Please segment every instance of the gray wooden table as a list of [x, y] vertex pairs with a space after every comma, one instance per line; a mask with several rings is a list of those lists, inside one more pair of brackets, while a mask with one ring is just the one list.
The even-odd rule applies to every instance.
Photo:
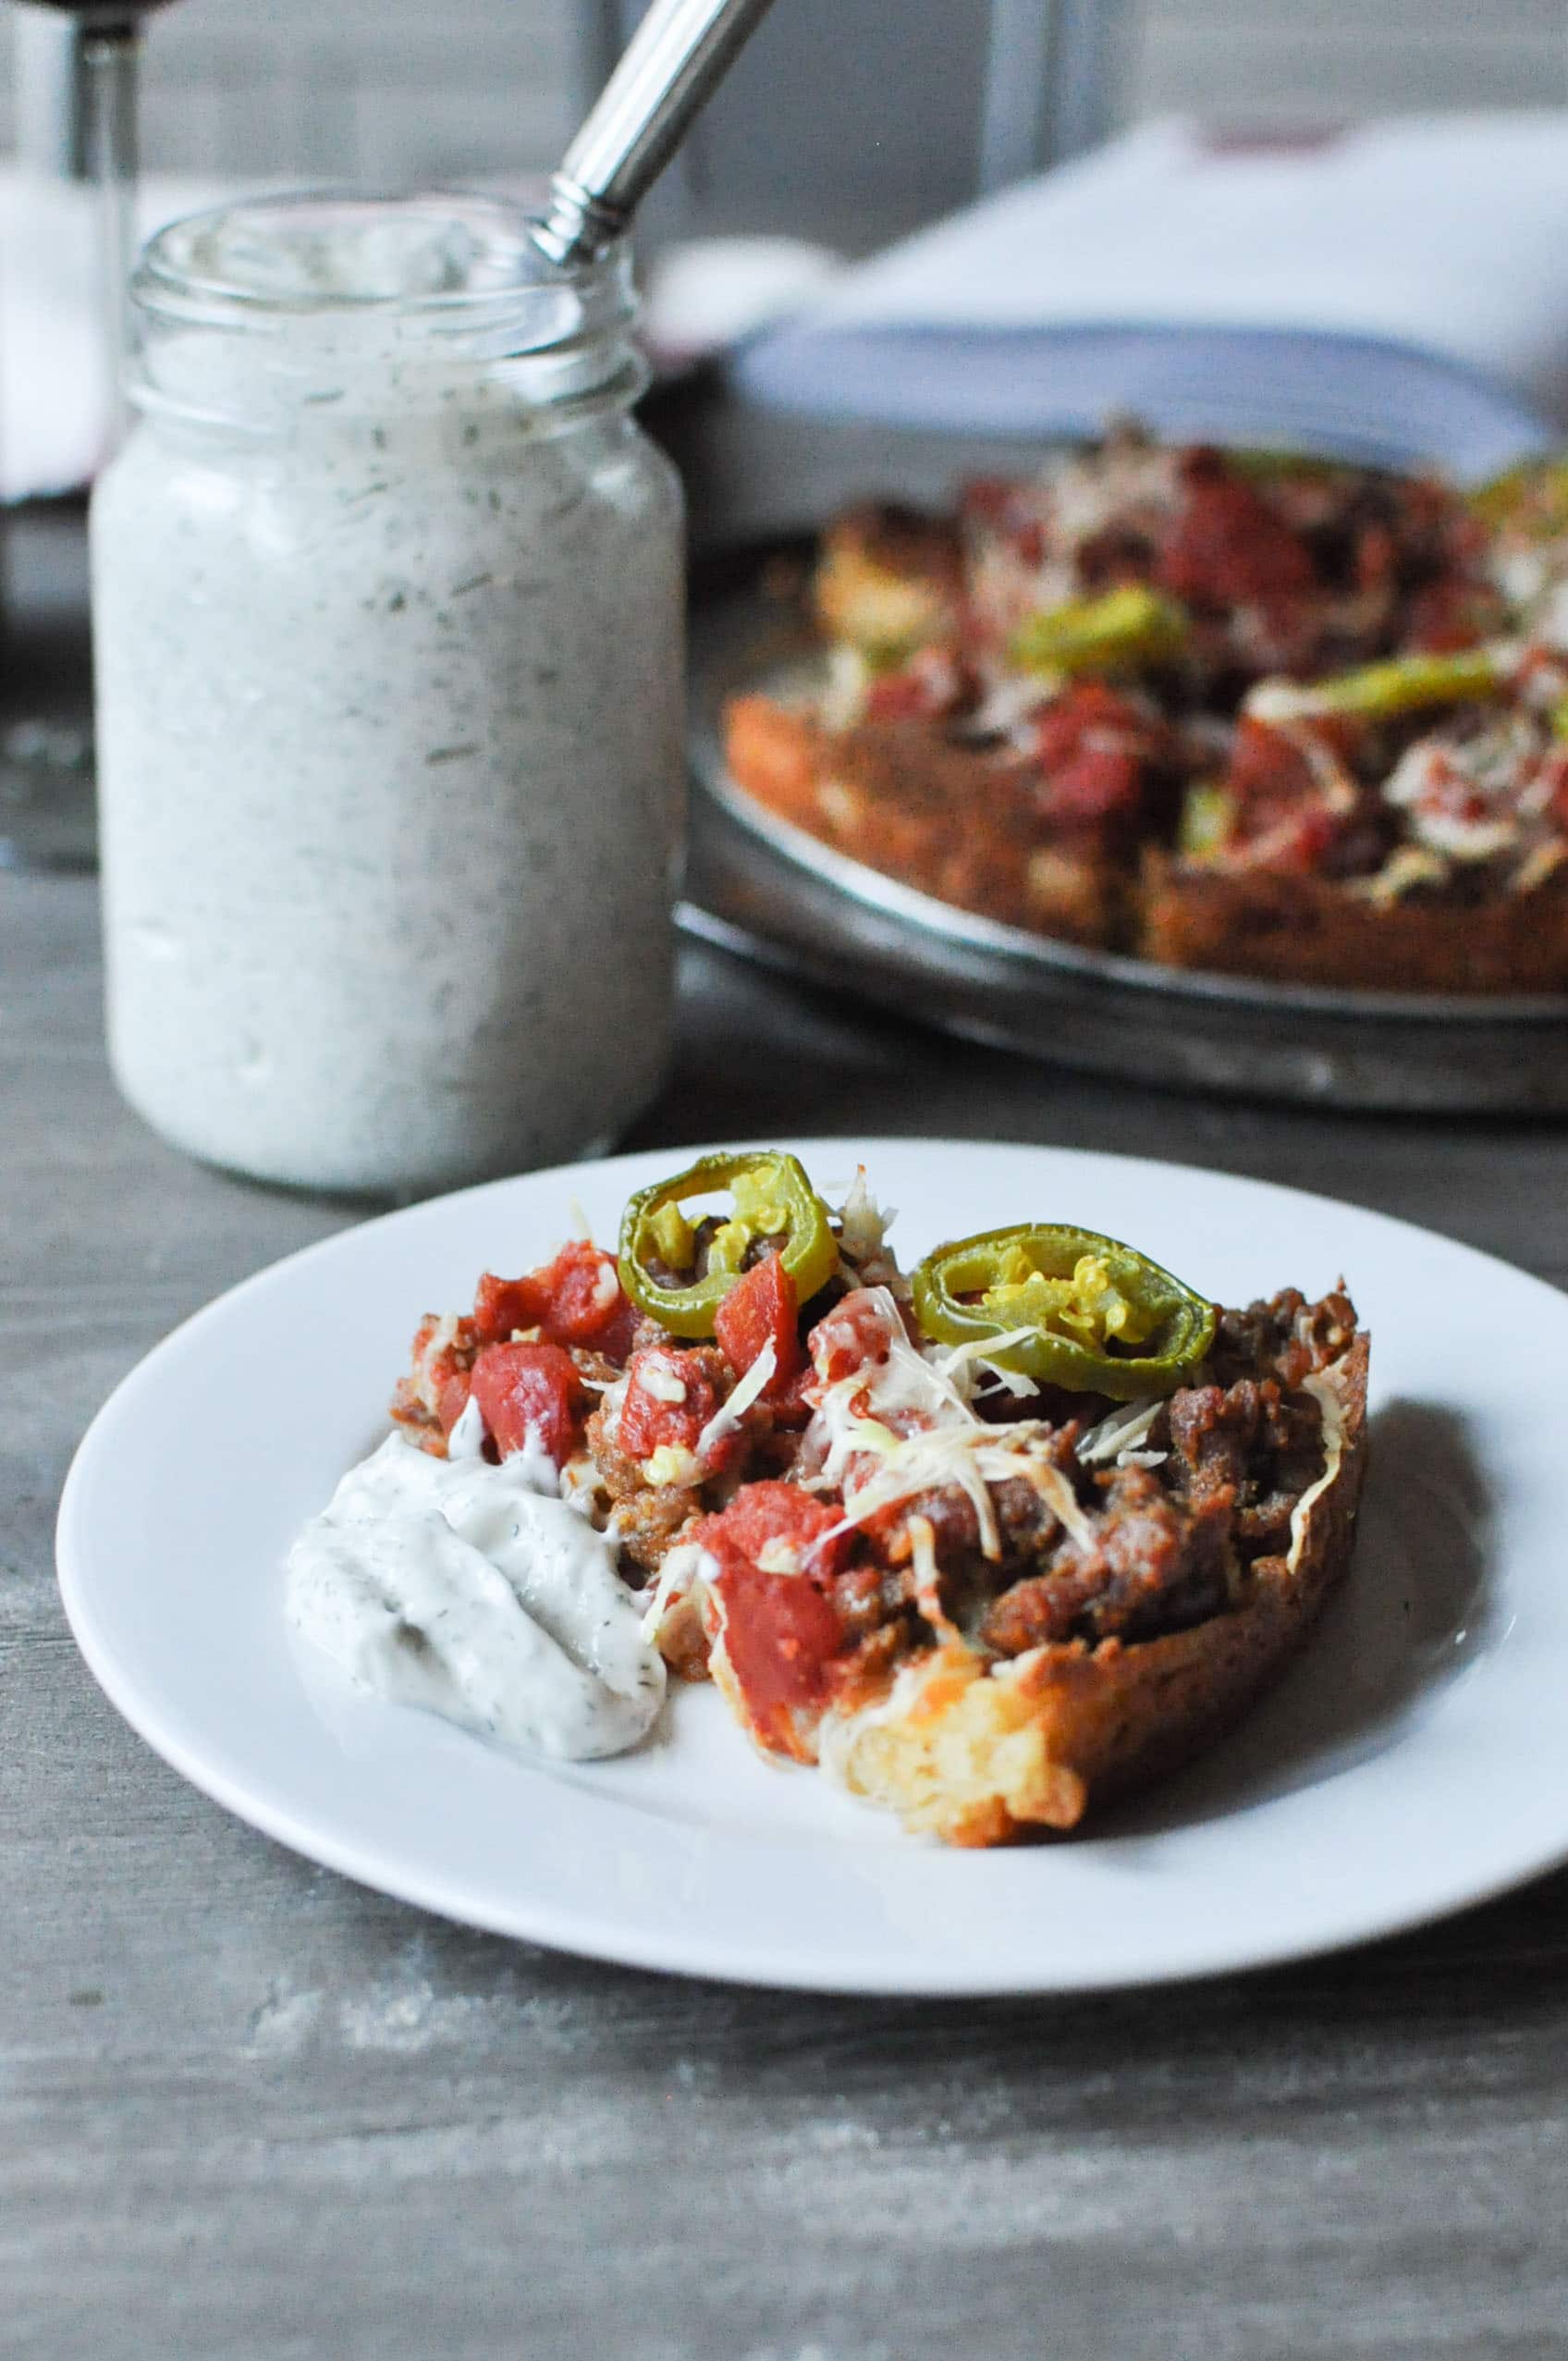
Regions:
[[[451, 1927], [306, 1864], [227, 1816], [148, 1753], [99, 1695], [67, 1634], [52, 1576], [54, 1507], [71, 1448], [108, 1389], [173, 1323], [246, 1273], [354, 1218], [350, 1211], [200, 1170], [153, 1138], [116, 1101], [101, 1048], [94, 888], [87, 878], [0, 877], [0, 2351], [62, 2361], [1284, 2361], [1284, 2356], [1568, 2355], [1568, 1875], [1424, 1935], [1292, 1972], [1122, 1998], [955, 2006], [779, 1998], [613, 1970]], [[1347, 1121], [1183, 1100], [1075, 1079], [847, 1011], [696, 950], [687, 956], [675, 1076], [633, 1144], [802, 1131], [931, 1131], [1126, 1150], [1330, 1187], [1468, 1239], [1568, 1284], [1567, 1142], [1560, 1130]]]
[[[450, 1927], [296, 1860], [189, 1789], [137, 1741], [96, 1691], [66, 1631], [51, 1572], [54, 1504], [74, 1441], [111, 1385], [167, 1328], [222, 1287], [352, 1217], [340, 1208], [228, 1180], [164, 1148], [116, 1101], [101, 1052], [93, 888], [88, 879], [0, 877], [0, 2351], [92, 2361], [450, 2361], [563, 2355], [570, 2361], [1001, 2361], [1001, 2356], [1526, 2355], [1568, 2353], [1568, 1875], [1429, 1933], [1301, 1970], [1127, 1998], [956, 2007], [790, 1998], [695, 1985], [595, 1965]], [[688, 956], [678, 1071], [638, 1139], [913, 1127], [1148, 1151], [1278, 1178], [1312, 1172], [1366, 1199], [1568, 1279], [1564, 1140], [1551, 1130], [1452, 1130], [1229, 1108], [1077, 1081], [804, 999], [706, 952]]]

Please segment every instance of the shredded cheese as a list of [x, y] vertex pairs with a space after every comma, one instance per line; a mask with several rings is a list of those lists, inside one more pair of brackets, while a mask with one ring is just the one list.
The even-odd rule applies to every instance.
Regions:
[[898, 1218], [894, 1208], [881, 1209], [869, 1190], [864, 1165], [859, 1165], [839, 1211], [840, 1249], [847, 1259], [859, 1265], [882, 1254], [888, 1232]]
[[698, 1456], [682, 1445], [660, 1445], [649, 1457], [640, 1463], [640, 1471], [645, 1482], [653, 1488], [689, 1487], [701, 1483], [704, 1470]]
[[1345, 892], [1382, 908], [1393, 904], [1405, 893], [1425, 884], [1441, 885], [1448, 876], [1448, 864], [1432, 847], [1405, 844], [1397, 846], [1378, 870], [1369, 876], [1346, 880]]
[[706, 1462], [719, 1444], [740, 1427], [744, 1414], [765, 1391], [778, 1366], [777, 1348], [770, 1338], [755, 1359], [699, 1433], [695, 1448], [698, 1460]]
[[603, 1491], [603, 1479], [591, 1456], [584, 1451], [570, 1458], [560, 1471], [559, 1482], [560, 1497], [592, 1522], [595, 1522]]
[[1089, 1468], [1111, 1462], [1122, 1464], [1136, 1455], [1138, 1463], [1158, 1462], [1169, 1455], [1144, 1453], [1143, 1446], [1162, 1406], [1162, 1397], [1155, 1397], [1120, 1407], [1080, 1438], [1075, 1453], [1080, 1463]]
[[910, 1519], [908, 1527], [912, 1546], [912, 1561], [916, 1585], [916, 1605], [922, 1617], [942, 1641], [963, 1644], [962, 1636], [948, 1617], [940, 1596], [939, 1571], [936, 1553], [934, 1528], [926, 1518], [917, 1515]]
[[1004, 1367], [993, 1358], [998, 1353], [1028, 1340], [1035, 1332], [1030, 1327], [1022, 1327], [983, 1339], [976, 1339], [933, 1353], [933, 1364], [952, 1384], [962, 1390], [974, 1383], [982, 1371], [1017, 1399], [1038, 1394], [1038, 1384], [1025, 1373]]
[[700, 1582], [710, 1583], [718, 1572], [717, 1562], [709, 1552], [693, 1543], [678, 1543], [666, 1553], [653, 1593], [640, 1627], [643, 1639], [655, 1640], [669, 1605]]
[[1326, 1462], [1322, 1473], [1297, 1500], [1291, 1518], [1288, 1568], [1294, 1571], [1305, 1543], [1308, 1516], [1313, 1506], [1332, 1483], [1338, 1474], [1343, 1451], [1344, 1414], [1339, 1393], [1326, 1374], [1309, 1374], [1303, 1380], [1303, 1390], [1311, 1394], [1319, 1404]]
[[618, 1271], [612, 1262], [606, 1260], [601, 1263], [595, 1277], [592, 1301], [598, 1310], [607, 1314], [617, 1304], [621, 1293]]
[[925, 1492], [953, 1487], [962, 1491], [974, 1509], [983, 1553], [994, 1561], [1002, 1556], [1000, 1532], [990, 1487], [1013, 1478], [1031, 1483], [1080, 1548], [1089, 1546], [1093, 1532], [1066, 1476], [1042, 1457], [1039, 1445], [1054, 1430], [1035, 1420], [998, 1428], [981, 1420], [970, 1407], [972, 1393], [991, 1355], [1034, 1332], [1022, 1330], [943, 1350], [922, 1351], [910, 1341], [889, 1290], [866, 1290], [880, 1317], [884, 1356], [824, 1387], [807, 1439], [806, 1457], [818, 1464], [812, 1486], [841, 1491], [845, 1510], [838, 1531], [851, 1530], [882, 1511]]
[[[852, 1530], [883, 1511], [926, 1492], [953, 1487], [962, 1490], [974, 1509], [982, 1550], [993, 1561], [1002, 1556], [1001, 1537], [990, 1487], [1013, 1478], [1031, 1483], [1080, 1548], [1091, 1544], [1092, 1527], [1079, 1506], [1068, 1478], [1041, 1456], [1040, 1444], [1055, 1431], [1037, 1420], [996, 1428], [976, 1417], [966, 1396], [979, 1357], [968, 1347], [927, 1358], [909, 1342], [889, 1295], [876, 1289], [885, 1301], [887, 1357], [829, 1384], [821, 1395], [806, 1444], [821, 1461], [812, 1484], [841, 1492], [845, 1508], [839, 1531]], [[913, 1432], [900, 1432], [896, 1421], [921, 1420]], [[986, 1349], [993, 1352], [1009, 1339], [986, 1339]]]
[[827, 651], [826, 684], [820, 706], [821, 719], [827, 729], [838, 732], [851, 728], [864, 717], [873, 676], [870, 665], [862, 651], [847, 641], [836, 641]]
[[1079, 1505], [1070, 1481], [1061, 1470], [1043, 1460], [1034, 1460], [1021, 1469], [1053, 1510], [1072, 1541], [1080, 1551], [1086, 1553], [1094, 1546], [1095, 1530], [1092, 1521]]

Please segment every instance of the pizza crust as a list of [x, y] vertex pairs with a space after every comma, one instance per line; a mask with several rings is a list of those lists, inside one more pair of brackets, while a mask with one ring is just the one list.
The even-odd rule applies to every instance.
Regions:
[[1176, 967], [1338, 988], [1478, 994], [1559, 992], [1568, 988], [1568, 878], [1560, 872], [1529, 892], [1464, 906], [1411, 901], [1375, 904], [1322, 877], [1204, 867], [1152, 850], [1145, 855], [1142, 879], [1140, 953], [1157, 963]]
[[987, 1846], [1038, 1830], [1072, 1831], [1096, 1806], [1174, 1770], [1225, 1734], [1304, 1643], [1327, 1597], [1348, 1568], [1365, 1467], [1368, 1340], [1359, 1334], [1341, 1359], [1313, 1382], [1324, 1402], [1328, 1462], [1322, 1478], [1298, 1502], [1290, 1553], [1254, 1565], [1249, 1596], [1231, 1612], [1149, 1642], [1057, 1642], [1000, 1665], [956, 1644], [930, 1651], [906, 1666], [880, 1695], [828, 1713], [819, 1738], [821, 1764], [854, 1794], [899, 1814], [908, 1826], [961, 1845]]
[[990, 751], [953, 744], [920, 721], [867, 721], [839, 732], [827, 730], [812, 714], [757, 695], [735, 698], [726, 709], [726, 762], [731, 780], [764, 807], [855, 860], [956, 906], [998, 921], [1090, 946], [1106, 947], [1125, 935], [1129, 879], [1114, 863], [1072, 846], [1045, 842], [1030, 815], [1023, 767]]
[[[749, 695], [727, 709], [727, 761], [734, 782], [766, 808], [851, 857], [950, 904], [1058, 939], [1105, 949], [1133, 940], [1138, 955], [1163, 966], [1340, 989], [1493, 995], [1568, 991], [1568, 871], [1558, 871], [1531, 891], [1465, 906], [1405, 900], [1377, 904], [1326, 878], [1204, 866], [1148, 847], [1136, 880], [1109, 861], [1029, 841], [1023, 826], [1009, 830], [1011, 780], [985, 756], [943, 744], [921, 723], [879, 724], [830, 733], [812, 715]], [[977, 831], [969, 819], [982, 805], [989, 825]]]

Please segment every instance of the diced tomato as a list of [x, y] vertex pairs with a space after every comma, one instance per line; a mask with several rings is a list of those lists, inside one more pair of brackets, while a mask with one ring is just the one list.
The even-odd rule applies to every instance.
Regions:
[[532, 1433], [558, 1469], [570, 1456], [576, 1441], [577, 1413], [583, 1395], [581, 1378], [566, 1349], [551, 1342], [503, 1342], [485, 1346], [473, 1363], [472, 1392], [503, 1459], [525, 1448]]
[[464, 1371], [457, 1373], [442, 1384], [437, 1398], [437, 1415], [444, 1433], [449, 1437], [470, 1401], [472, 1389], [472, 1373]]
[[753, 1566], [768, 1552], [770, 1544], [792, 1553], [819, 1575], [836, 1570], [847, 1554], [853, 1534], [833, 1530], [841, 1524], [841, 1510], [794, 1483], [779, 1480], [743, 1484], [720, 1514], [704, 1520], [695, 1536], [710, 1548], [717, 1536], [717, 1555], [731, 1549]]
[[1148, 716], [1140, 706], [1100, 681], [1080, 682], [1044, 707], [1035, 724], [1035, 749], [1038, 758], [1047, 765], [1062, 763], [1079, 752], [1087, 736], [1109, 734], [1142, 741], [1150, 735]]
[[[1243, 716], [1239, 723], [1225, 783], [1237, 809], [1237, 847], [1253, 854], [1270, 872], [1308, 873], [1317, 870], [1353, 815], [1330, 809], [1305, 748], [1293, 736], [1255, 718]], [[1335, 719], [1317, 718], [1310, 726], [1341, 769], [1348, 769], [1354, 726]]]
[[[1245, 715], [1239, 722], [1225, 782], [1237, 814], [1236, 847], [1251, 853], [1268, 870], [1307, 874], [1317, 869], [1341, 832], [1341, 821], [1327, 805], [1307, 753], [1292, 735]], [[1333, 723], [1315, 722], [1330, 752], [1344, 759]]]
[[410, 1382], [423, 1400], [434, 1404], [441, 1387], [453, 1374], [469, 1367], [478, 1338], [473, 1323], [463, 1318], [449, 1323], [427, 1314], [416, 1329], [411, 1347]]
[[1144, 768], [1135, 755], [1121, 749], [1087, 747], [1060, 769], [1048, 773], [1039, 782], [1033, 799], [1042, 818], [1067, 828], [1092, 826], [1136, 812], [1141, 797]]
[[960, 489], [960, 512], [965, 522], [1000, 526], [1006, 524], [1017, 512], [1021, 486], [1015, 479], [994, 476], [977, 476], [965, 481]]
[[629, 1383], [619, 1419], [619, 1447], [627, 1457], [642, 1462], [662, 1446], [694, 1450], [703, 1430], [718, 1408], [717, 1387], [698, 1355], [665, 1346], [652, 1346], [636, 1353], [629, 1365]]
[[466, 1389], [468, 1373], [477, 1344], [472, 1322], [467, 1319], [445, 1320], [427, 1314], [418, 1326], [412, 1340], [410, 1369], [397, 1383], [389, 1410], [396, 1423], [409, 1430], [423, 1447], [448, 1388], [459, 1383]]
[[473, 1319], [476, 1331], [485, 1343], [505, 1341], [517, 1330], [532, 1329], [540, 1325], [541, 1298], [533, 1278], [527, 1277], [508, 1281], [485, 1272], [480, 1278], [474, 1300]]
[[1296, 740], [1270, 724], [1243, 715], [1238, 723], [1226, 781], [1229, 790], [1241, 803], [1290, 801], [1312, 794], [1316, 784], [1308, 756]]
[[803, 1429], [809, 1422], [815, 1407], [808, 1391], [816, 1383], [816, 1372], [807, 1359], [782, 1393], [770, 1402], [775, 1432], [790, 1432]]
[[745, 1273], [720, 1304], [715, 1322], [717, 1343], [739, 1375], [748, 1371], [770, 1343], [774, 1348], [777, 1365], [759, 1398], [770, 1402], [782, 1398], [806, 1361], [798, 1335], [798, 1304], [796, 1288], [778, 1254], [774, 1252]]
[[815, 1760], [815, 1728], [832, 1693], [828, 1666], [843, 1648], [846, 1629], [832, 1600], [807, 1577], [765, 1573], [741, 1562], [734, 1562], [708, 1585], [704, 1617], [712, 1638], [722, 1641], [724, 1665], [746, 1724], [758, 1745], [801, 1761]]
[[925, 718], [928, 711], [924, 685], [918, 677], [906, 669], [898, 672], [878, 677], [870, 683], [865, 695], [865, 715], [867, 719], [880, 720]]
[[[846, 1627], [827, 1585], [831, 1564], [842, 1555], [848, 1536], [825, 1543], [822, 1538], [836, 1523], [839, 1512], [787, 1482], [766, 1482], [742, 1487], [722, 1514], [700, 1520], [689, 1536], [714, 1559], [704, 1611], [712, 1637], [722, 1642], [723, 1668], [748, 1726], [760, 1745], [802, 1760], [812, 1759], [816, 1721], [832, 1691], [829, 1666], [845, 1647]], [[755, 1561], [771, 1549], [799, 1557], [810, 1550], [820, 1562], [810, 1566], [762, 1568]]]
[[1354, 564], [1357, 590], [1366, 596], [1387, 591], [1397, 584], [1400, 553], [1397, 539], [1390, 524], [1382, 520], [1366, 523], [1355, 538]]
[[1421, 589], [1411, 601], [1404, 634], [1405, 645], [1414, 651], [1436, 654], [1452, 653], [1473, 646], [1488, 634], [1504, 627], [1496, 595], [1458, 574], [1437, 579]]
[[[1322, 811], [1321, 791], [1306, 750], [1294, 738], [1268, 723], [1244, 715], [1239, 722], [1224, 784], [1237, 813], [1241, 836], [1251, 842], [1272, 832], [1287, 820], [1303, 823], [1305, 842], [1316, 834], [1315, 817]], [[1323, 734], [1328, 741], [1331, 725], [1324, 724]]]
[[818, 1379], [830, 1383], [864, 1368], [886, 1360], [903, 1327], [878, 1290], [858, 1290], [847, 1295], [829, 1310], [813, 1329], [806, 1344]]
[[1043, 564], [1047, 552], [1047, 543], [1044, 526], [1037, 520], [1029, 520], [1017, 524], [1011, 536], [1013, 552], [1023, 564], [1036, 568]]
[[1161, 556], [1160, 575], [1163, 584], [1178, 597], [1209, 608], [1258, 602], [1306, 594], [1314, 587], [1315, 571], [1309, 546], [1253, 484], [1232, 472], [1217, 453], [1199, 449], [1184, 456], [1182, 465], [1186, 498]]
[[1032, 797], [1043, 818], [1068, 828], [1094, 827], [1137, 811], [1148, 765], [1160, 752], [1158, 735], [1139, 706], [1098, 682], [1083, 682], [1048, 704], [1034, 724], [1035, 755], [1040, 772]]
[[615, 1257], [582, 1241], [565, 1245], [551, 1263], [537, 1274], [546, 1303], [540, 1323], [556, 1342], [595, 1348], [618, 1358], [629, 1341], [637, 1315], [620, 1285]]
[[591, 1347], [620, 1359], [629, 1345], [637, 1314], [620, 1286], [615, 1257], [581, 1240], [564, 1245], [549, 1263], [517, 1280], [504, 1280], [487, 1273], [481, 1277], [474, 1305], [474, 1324], [483, 1342], [506, 1340], [518, 1329], [539, 1329], [553, 1343]]

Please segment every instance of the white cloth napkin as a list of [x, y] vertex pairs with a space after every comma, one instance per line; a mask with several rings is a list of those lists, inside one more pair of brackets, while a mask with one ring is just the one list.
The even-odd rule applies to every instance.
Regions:
[[1081, 162], [1010, 190], [841, 274], [808, 311], [750, 341], [734, 363], [738, 383], [758, 400], [802, 413], [1008, 436], [1094, 432], [1112, 411], [1133, 412], [1168, 434], [1301, 444], [1378, 462], [1434, 459], [1474, 477], [1564, 438], [1568, 424], [1568, 111], [1388, 120], [1317, 136], [1228, 139], [1180, 120], [1148, 124]]

